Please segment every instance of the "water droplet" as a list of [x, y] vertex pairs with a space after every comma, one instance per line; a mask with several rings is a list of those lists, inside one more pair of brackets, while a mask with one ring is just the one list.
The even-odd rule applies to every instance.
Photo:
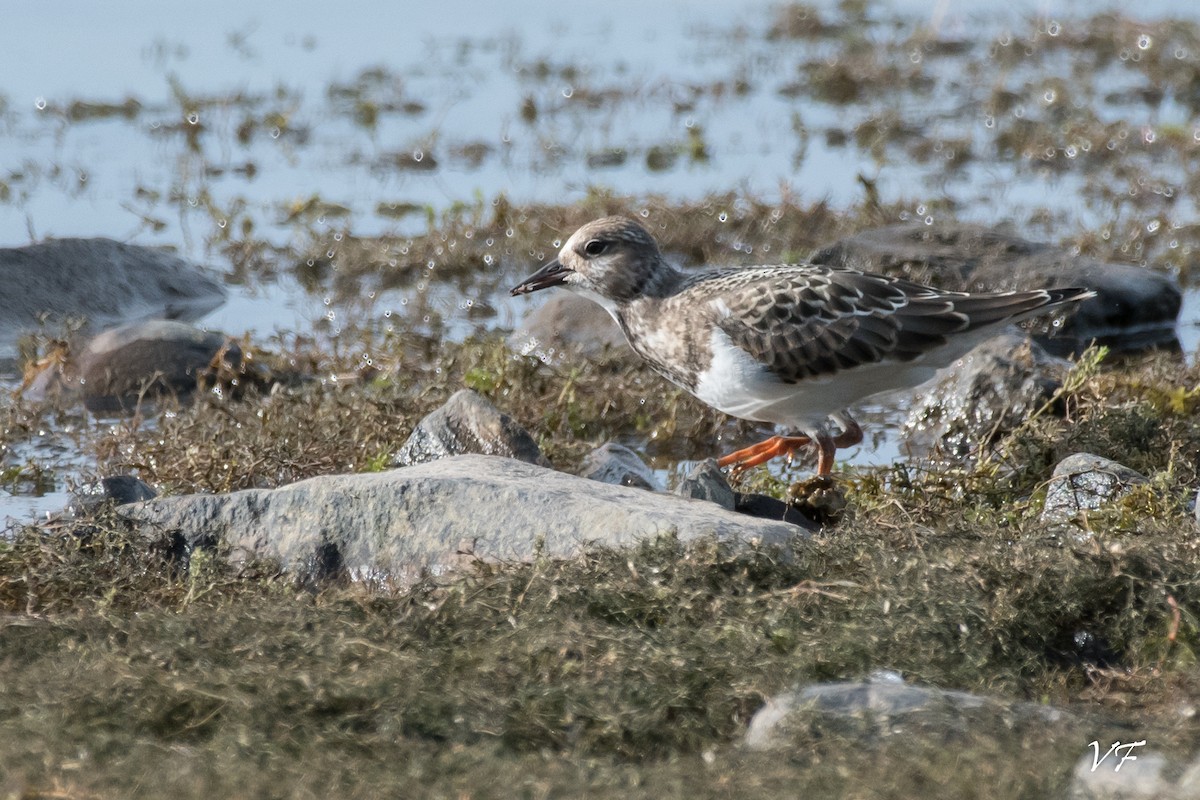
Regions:
[[1047, 27], [1047, 34], [1052, 37], [1058, 36], [1061, 31], [1061, 25], [1056, 21], [1050, 21]]
[[573, 95], [573, 87], [567, 86], [562, 89], [561, 93], [564, 98], [570, 99]]
[[39, 96], [35, 100], [35, 106], [37, 110], [41, 111], [45, 110], [47, 106], [47, 102], [44, 98]]
[[728, 220], [728, 214], [725, 212], [721, 212], [718, 217], [719, 221], [723, 223]]
[[198, 124], [199, 118], [198, 114], [196, 112], [192, 112], [187, 115], [186, 119], [189, 124], [194, 125]]
[[217, 220], [218, 227], [224, 229], [227, 225], [227, 221], [223, 218]]
[[1152, 37], [1146, 34], [1143, 34], [1138, 38], [1137, 45], [1140, 50], [1146, 50], [1150, 48], [1153, 42]]
[[341, 232], [336, 232], [333, 237], [335, 241], [342, 241], [343, 237], [343, 233]]
[[281, 129], [277, 126], [273, 126], [268, 134], [274, 139], [278, 139], [281, 134]]

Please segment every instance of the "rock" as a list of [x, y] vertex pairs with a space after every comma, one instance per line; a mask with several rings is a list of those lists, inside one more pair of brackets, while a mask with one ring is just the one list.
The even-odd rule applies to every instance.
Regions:
[[268, 558], [303, 576], [316, 563], [327, 569], [330, 564], [359, 576], [384, 573], [402, 580], [459, 566], [466, 560], [528, 560], [535, 557], [570, 558], [592, 544], [621, 548], [659, 535], [674, 534], [685, 543], [712, 536], [723, 542], [791, 548], [799, 542], [797, 529], [790, 524], [754, 520], [701, 502], [583, 479], [508, 458], [467, 454], [380, 473], [316, 477], [273, 490], [246, 490], [228, 494], [164, 497], [120, 508], [122, 514], [148, 534], [156, 531], [179, 535], [189, 546], [210, 543], [237, 559]]
[[580, 477], [612, 484], [659, 491], [661, 488], [653, 472], [634, 451], [622, 445], [614, 443], [607, 443], [590, 452], [584, 459], [578, 473]]
[[784, 522], [810, 530], [816, 530], [820, 529], [820, 523], [807, 516], [794, 506], [772, 497], [760, 494], [736, 492], [734, 496], [735, 511], [740, 514], [759, 519], [779, 521]]
[[845, 734], [862, 739], [865, 746], [870, 739], [896, 734], [911, 736], [917, 730], [953, 740], [965, 727], [973, 726], [977, 731], [1005, 733], [1015, 722], [1042, 727], [1071, 721], [1066, 713], [1050, 707], [1029, 703], [1007, 701], [968, 693], [907, 684], [896, 672], [879, 671], [863, 682], [817, 684], [797, 688], [770, 699], [752, 718], [742, 742], [751, 750], [771, 750], [792, 745], [797, 734], [805, 734], [814, 719]]
[[1077, 286], [1093, 288], [1098, 296], [1082, 303], [1067, 318], [1053, 339], [1038, 341], [1056, 354], [1082, 349], [1093, 339], [1125, 351], [1176, 343], [1174, 328], [1183, 298], [1175, 280], [1169, 275], [1133, 265], [1105, 262], [1076, 255], [1048, 244], [1032, 242], [1002, 231], [981, 226], [952, 223], [929, 226], [918, 223], [892, 226], [864, 231], [825, 247], [810, 257], [814, 263], [839, 265], [903, 276], [948, 288], [974, 291]]
[[683, 497], [710, 501], [728, 510], [735, 510], [735, 494], [714, 458], [709, 458], [699, 463], [680, 484], [674, 492]]
[[139, 318], [160, 317], [195, 319], [224, 303], [225, 292], [219, 282], [194, 265], [162, 250], [121, 243], [105, 238], [81, 239], [52, 239], [24, 247], [0, 248], [0, 348], [9, 344], [23, 332], [39, 328], [45, 315], [54, 325], [73, 317], [85, 317], [95, 327]]
[[1012, 333], [998, 336], [978, 346], [953, 365], [940, 372], [938, 377], [914, 390], [914, 401], [902, 426], [902, 435], [910, 451], [918, 454], [933, 452], [955, 459], [966, 458], [999, 435], [1012, 431], [1051, 397], [1070, 367], [1069, 362], [1052, 356], [1026, 336]]
[[1082, 512], [1095, 511], [1113, 503], [1132, 492], [1136, 486], [1148, 483], [1148, 479], [1143, 475], [1114, 461], [1088, 453], [1076, 453], [1062, 460], [1054, 469], [1047, 491], [1046, 498], [1040, 519], [1043, 523], [1060, 524], [1072, 521]]
[[408, 439], [391, 458], [391, 466], [410, 466], [456, 455], [467, 454], [499, 455], [547, 467], [551, 465], [528, 432], [508, 415], [501, 412], [485, 398], [468, 388], [457, 392], [442, 406], [429, 414], [418, 423]]
[[149, 500], [158, 496], [157, 491], [147, 483], [131, 475], [117, 475], [100, 479], [81, 488], [73, 494], [67, 511], [79, 514], [92, 512], [107, 502], [117, 505], [122, 505]]
[[[1145, 750], [1145, 738], [1128, 739], [1124, 744], [1143, 742], [1143, 746], [1121, 747], [1109, 753], [1114, 742], [1100, 743], [1088, 747], [1086, 753], [1077, 762], [1067, 796], [1071, 800], [1183, 800], [1198, 797], [1193, 793], [1182, 793], [1183, 780], [1176, 787], [1164, 776], [1168, 761], [1159, 753]], [[1099, 756], [1094, 752], [1098, 746]]]
[[203, 331], [185, 323], [166, 320], [150, 320], [126, 325], [103, 332], [89, 341], [79, 356], [67, 370], [77, 377], [86, 407], [92, 412], [103, 413], [132, 410], [143, 400], [168, 395], [186, 399], [195, 392], [201, 379], [213, 379], [221, 369], [239, 370], [242, 360], [241, 349], [224, 334]]
[[594, 358], [609, 352], [630, 352], [624, 335], [609, 314], [596, 303], [569, 292], [556, 292], [527, 314], [520, 327], [508, 339], [510, 348], [523, 355], [535, 355], [544, 361], [554, 361], [565, 349], [578, 356]]

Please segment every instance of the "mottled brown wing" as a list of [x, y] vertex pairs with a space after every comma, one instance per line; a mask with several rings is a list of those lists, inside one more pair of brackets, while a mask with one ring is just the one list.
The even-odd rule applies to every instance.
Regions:
[[889, 359], [907, 361], [945, 343], [948, 335], [1004, 320], [1034, 310], [1052, 301], [1047, 292], [1030, 292], [973, 295], [943, 292], [906, 281], [854, 271], [820, 267], [795, 267], [784, 270], [751, 270], [729, 274], [714, 282], [715, 298], [731, 312], [719, 320], [720, 327], [736, 344], [788, 383]]

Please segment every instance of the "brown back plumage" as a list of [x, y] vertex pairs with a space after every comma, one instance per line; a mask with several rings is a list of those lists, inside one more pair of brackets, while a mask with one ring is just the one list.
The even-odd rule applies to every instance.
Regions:
[[895, 278], [830, 267], [800, 265], [788, 267], [753, 268], [702, 274], [688, 283], [680, 294], [696, 293], [696, 301], [710, 300], [729, 308], [716, 322], [731, 340], [787, 383], [890, 359], [908, 361], [948, 342], [948, 336], [1025, 318], [1056, 306], [1093, 296], [1088, 290], [1076, 288], [981, 294], [946, 292]]

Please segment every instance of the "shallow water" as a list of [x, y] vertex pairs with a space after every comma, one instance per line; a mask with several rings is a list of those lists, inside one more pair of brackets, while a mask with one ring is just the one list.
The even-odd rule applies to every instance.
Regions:
[[[960, 42], [971, 59], [919, 49], [885, 56], [929, 80], [927, 89], [886, 91], [845, 104], [789, 94], [786, 87], [806, 80], [802, 64], [836, 55], [828, 39], [768, 39], [775, 4], [754, 0], [709, 4], [618, 0], [580, 12], [545, 0], [493, 5], [454, 0], [431, 5], [359, 3], [352, 14], [315, 1], [243, 3], [215, 0], [167, 9], [155, 0], [135, 0], [111, 7], [49, 0], [9, 5], [0, 40], [0, 247], [50, 236], [107, 236], [140, 244], [169, 246], [219, 272], [231, 269], [221, 247], [245, 231], [282, 247], [294, 247], [333, 230], [363, 235], [412, 235], [453, 204], [485, 203], [502, 193], [514, 201], [573, 202], [595, 187], [688, 200], [733, 189], [768, 199], [788, 193], [841, 208], [862, 202], [865, 176], [885, 202], [910, 201], [909, 219], [933, 218], [949, 205], [959, 220], [1015, 223], [1017, 230], [1050, 239], [1111, 224], [1164, 234], [1196, 218], [1196, 193], [1170, 151], [1155, 146], [1154, 132], [1172, 130], [1200, 141], [1200, 122], [1172, 96], [1150, 105], [1131, 98], [1143, 79], [1124, 64], [1144, 44], [1134, 34], [1127, 48], [1091, 72], [1092, 86], [1070, 85], [1075, 103], [1090, 103], [1101, 123], [1119, 121], [1143, 141], [1131, 160], [1149, 180], [1136, 203], [1118, 207], [1072, 165], [1068, 131], [1057, 159], [997, 159], [989, 148], [997, 124], [963, 84], [1028, 89], [1030, 76], [1072, 77], [1069, 52], [1032, 67], [996, 63], [975, 76], [963, 64], [989, 65], [987, 53], [1058, 20], [1063, 28], [1116, 2], [925, 3], [914, 0], [869, 6], [881, 50], [919, 28], [950, 51]], [[470, 332], [460, 290], [436, 280], [380, 296], [361, 308], [340, 307], [323, 294], [307, 294], [285, 268], [278, 277], [231, 286], [231, 300], [200, 323], [235, 336], [335, 330], [350, 314], [403, 315], [418, 292], [431, 295], [451, 337]], [[947, 155], [914, 157], [910, 141], [871, 146], [840, 142], [834, 134], [891, 115]], [[1156, 0], [1137, 5], [1140, 19], [1200, 19], [1200, 7]], [[41, 499], [0, 489], [0, 517], [44, 511]], [[1186, 351], [1195, 352], [1200, 336], [1200, 313], [1192, 290], [1179, 329]], [[1019, 97], [1010, 115], [1046, 116], [1058, 101], [1047, 91]], [[898, 455], [886, 438], [851, 455], [855, 463], [883, 463]], [[527, 308], [501, 299], [489, 326], [510, 327]], [[24, 457], [58, 464], [64, 476], [76, 467], [33, 444]], [[974, 158], [952, 168], [946, 166], [955, 142], [968, 142]], [[836, 1], [810, 3], [826, 18], [836, 18]], [[1183, 51], [1176, 59], [1191, 64], [1200, 54]]]

